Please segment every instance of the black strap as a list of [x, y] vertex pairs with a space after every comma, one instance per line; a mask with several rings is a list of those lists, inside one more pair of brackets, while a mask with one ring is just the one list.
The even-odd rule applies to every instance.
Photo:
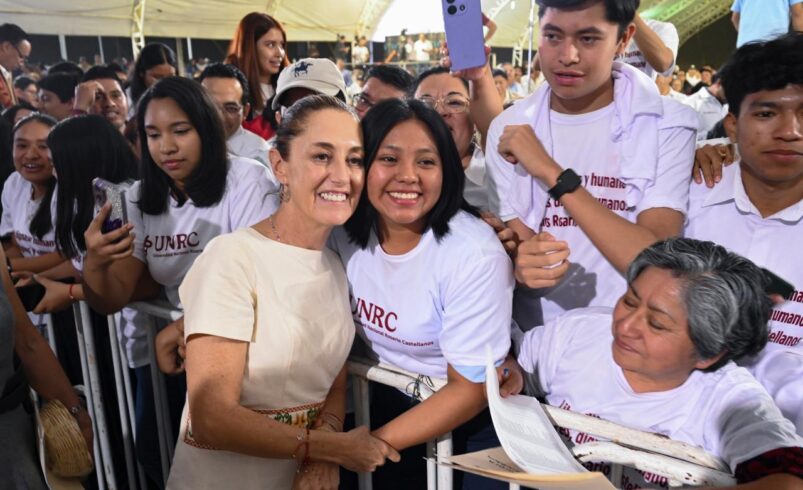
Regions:
[[14, 352], [14, 373], [7, 381], [0, 397], [0, 414], [14, 409], [25, 401], [29, 396], [29, 386], [23, 370], [21, 364], [19, 357]]

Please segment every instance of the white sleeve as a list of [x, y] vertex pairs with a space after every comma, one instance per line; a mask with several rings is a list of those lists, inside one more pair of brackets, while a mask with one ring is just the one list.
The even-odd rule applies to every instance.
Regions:
[[234, 186], [226, 191], [233, 193], [231, 197], [230, 219], [232, 231], [255, 224], [265, 219], [276, 211], [279, 206], [279, 196], [272, 191], [273, 187], [270, 181], [267, 168], [256, 163], [250, 163], [239, 176]]
[[518, 217], [511, 203], [511, 190], [515, 174], [513, 166], [508, 162], [502, 158], [498, 151], [498, 141], [504, 128], [501, 123], [501, 119], [498, 115], [491, 124], [488, 133], [485, 150], [485, 159], [488, 176], [493, 182], [493, 186], [498, 197], [498, 207], [499, 217], [504, 223]]
[[4, 237], [12, 234], [14, 230], [13, 216], [11, 211], [14, 204], [14, 196], [12, 196], [13, 190], [12, 178], [14, 174], [5, 181], [2, 192], [2, 208], [3, 206], [2, 217], [0, 220], [0, 237]]
[[775, 449], [790, 447], [800, 447], [803, 443], [795, 433], [793, 424], [784, 418], [768, 394], [745, 370], [743, 375], [734, 383], [719, 383], [711, 397], [714, 402], [706, 418], [705, 430], [706, 446], [715, 450], [730, 467], [733, 472], [739, 464]]
[[672, 75], [675, 67], [679, 45], [679, 36], [676, 27], [671, 22], [651, 22], [649, 26], [661, 39], [667, 48], [671, 50], [673, 54], [673, 60], [672, 65], [665, 71], [660, 74], [667, 77]]
[[489, 253], [472, 262], [455, 262], [454, 273], [442, 287], [442, 328], [439, 338], [439, 343], [446, 361], [462, 375], [473, 382], [483, 382], [486, 353], [486, 345], [490, 345], [495, 361], [501, 362], [510, 350], [510, 327], [512, 315], [512, 301], [514, 282], [511, 261], [500, 248], [499, 253]]
[[730, 10], [733, 12], [740, 12], [741, 10], [741, 6], [742, 0], [734, 0]]
[[659, 128], [659, 154], [655, 181], [645, 189], [643, 197], [636, 207], [637, 214], [652, 208], [667, 208], [676, 210], [686, 215], [688, 211], [689, 189], [695, 151], [696, 131], [687, 126], [679, 126]]
[[568, 338], [563, 334], [567, 330], [561, 327], [561, 316], [551, 319], [546, 325], [530, 329], [517, 339], [519, 353], [516, 361], [528, 373], [535, 376], [531, 378], [537, 382], [537, 396], [545, 396], [551, 392], [551, 380], [555, 378], [563, 354], [568, 344]]

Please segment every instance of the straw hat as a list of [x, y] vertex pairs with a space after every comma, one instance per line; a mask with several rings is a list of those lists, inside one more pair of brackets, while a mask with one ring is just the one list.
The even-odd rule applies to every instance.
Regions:
[[44, 440], [47, 468], [56, 475], [63, 477], [82, 477], [88, 475], [93, 470], [93, 463], [84, 438], [76, 420], [59, 400], [51, 400], [40, 410], [39, 415], [44, 433]]

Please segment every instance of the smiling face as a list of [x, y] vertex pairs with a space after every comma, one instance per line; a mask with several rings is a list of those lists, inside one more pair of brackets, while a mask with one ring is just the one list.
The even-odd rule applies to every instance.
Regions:
[[100, 114], [105, 118], [116, 128], [122, 132], [125, 126], [126, 118], [128, 111], [128, 102], [124, 92], [118, 81], [113, 79], [98, 79], [97, 81], [103, 88], [103, 92], [98, 92], [96, 98], [94, 105], [94, 112]]
[[632, 283], [616, 304], [613, 314], [612, 330], [614, 339], [612, 347], [614, 361], [622, 369], [626, 379], [636, 392], [655, 391], [664, 391], [680, 386], [694, 369], [706, 369], [718, 359], [700, 360], [689, 334], [688, 319], [683, 295], [682, 280], [675, 277], [670, 271], [650, 266], [645, 269]]
[[364, 185], [363, 151], [361, 134], [358, 121], [348, 112], [335, 109], [322, 109], [309, 115], [300, 134], [294, 137], [290, 143], [287, 159], [283, 158], [275, 148], [270, 150], [270, 160], [279, 181], [289, 189], [289, 201], [281, 205], [292, 212], [293, 219], [302, 220], [310, 227], [330, 227], [343, 224], [354, 213]]
[[746, 187], [755, 181], [770, 186], [803, 186], [803, 85], [789, 85], [781, 90], [765, 90], [749, 94], [742, 101], [738, 118], [730, 112], [725, 119], [725, 128], [732, 140], [738, 142], [741, 159], [741, 167]]
[[49, 152], [47, 144], [47, 137], [51, 128], [47, 125], [37, 121], [30, 121], [17, 129], [14, 135], [13, 146], [13, 160], [16, 171], [26, 180], [36, 186], [45, 185], [53, 176], [53, 166], [49, 156]]
[[201, 154], [201, 141], [198, 133], [189, 118], [173, 99], [167, 98], [151, 100], [147, 107], [145, 117], [145, 130], [148, 149], [151, 157], [155, 164], [171, 178], [179, 188], [183, 189], [185, 180], [194, 170], [200, 162]]
[[575, 8], [567, 9], [547, 8], [540, 21], [541, 40], [538, 54], [543, 73], [552, 90], [551, 103], [553, 109], [560, 112], [574, 114], [590, 112], [608, 105], [613, 99], [612, 65], [614, 57], [622, 52], [629, 42], [635, 28], [632, 22], [622, 37], [618, 35], [619, 25], [606, 19], [604, 1], [588, 1]]
[[282, 63], [285, 56], [285, 41], [281, 31], [274, 27], [269, 30], [256, 41], [257, 54], [260, 73], [260, 77], [265, 77], [262, 83], [267, 83], [268, 79], [272, 76], [279, 73], [282, 68]]
[[443, 73], [429, 76], [420, 83], [414, 95], [417, 100], [432, 101], [436, 103], [435, 108], [448, 126], [454, 140], [460, 157], [468, 156], [474, 131], [474, 126], [468, 111], [469, 94], [461, 80], [447, 73]]
[[435, 142], [427, 127], [423, 122], [414, 119], [399, 123], [385, 137], [379, 147], [367, 177], [367, 197], [379, 215], [380, 228], [391, 233], [395, 229], [403, 228], [423, 234], [427, 216], [440, 198], [443, 178], [442, 162]]

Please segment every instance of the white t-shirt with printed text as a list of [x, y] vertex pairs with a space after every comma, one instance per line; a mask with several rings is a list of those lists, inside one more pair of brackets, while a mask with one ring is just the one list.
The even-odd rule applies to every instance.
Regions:
[[[646, 188], [636, 207], [628, 207], [626, 202], [627, 186], [620, 180], [621, 172], [619, 145], [612, 140], [615, 111], [614, 104], [586, 114], [572, 115], [550, 111], [552, 142], [545, 150], [561, 167], [573, 169], [582, 179], [582, 186], [604, 206], [628, 221], [635, 222], [640, 213], [652, 208], [666, 207], [685, 214], [688, 202], [688, 185], [691, 161], [685, 161], [693, 146], [694, 134], [683, 128], [673, 127], [672, 119], [677, 110], [686, 110], [674, 101], [664, 100], [664, 120], [658, 129], [659, 158], [658, 162], [643, 162], [656, 168], [655, 183]], [[612, 306], [627, 287], [624, 278], [605, 258], [584, 232], [568, 214], [559, 201], [549, 199], [543, 216], [525, 216], [516, 209], [510, 194], [513, 179], [533, 179], [528, 175], [521, 175], [493, 149], [496, 145], [490, 135], [486, 162], [500, 195], [500, 216], [505, 222], [517, 218], [535, 232], [547, 231], [558, 240], [567, 240], [570, 250], [570, 268], [561, 282], [555, 287], [517, 293], [518, 310], [527, 313], [515, 317], [524, 330], [572, 309], [589, 306]], [[497, 118], [494, 125], [500, 128], [510, 124], [528, 123], [522, 116], [535, 97], [520, 101]]]
[[[803, 238], [803, 200], [771, 216], [764, 218], [750, 200], [745, 190], [741, 176], [741, 164], [738, 162], [723, 168], [722, 180], [713, 188], [691, 182], [690, 205], [685, 237], [713, 241], [771, 271], [792, 284], [795, 290], [782, 304], [774, 306], [769, 325], [769, 342], [763, 352], [754, 358], [741, 360], [740, 364], [748, 368], [771, 393], [786, 416], [797, 423], [799, 433], [803, 434], [803, 257], [799, 252]], [[783, 351], [795, 352], [795, 355], [779, 354]]]
[[[545, 326], [529, 331], [517, 340], [519, 348], [518, 362], [527, 372], [535, 374], [539, 389], [550, 405], [601, 418], [634, 428], [653, 432], [700, 447], [721, 458], [734, 470], [741, 463], [774, 449], [800, 446], [803, 442], [795, 433], [793, 425], [783, 417], [764, 388], [744, 369], [731, 362], [714, 372], [693, 371], [685, 382], [677, 388], [661, 392], [637, 393], [632, 390], [621, 369], [614, 361], [612, 351], [612, 308], [597, 307], [574, 310], [550, 321]], [[666, 479], [625, 467], [622, 487], [638, 488], [632, 484], [650, 488], [666, 488]], [[558, 429], [565, 438], [576, 444], [593, 441], [594, 437], [576, 430]], [[594, 469], [606, 472], [603, 464]]]
[[[672, 23], [659, 21], [651, 19], [643, 19], [648, 27], [654, 31], [668, 49], [672, 50], [673, 56], [673, 63], [666, 71], [659, 73], [664, 76], [670, 76], [673, 72], [679, 47], [679, 36], [676, 28]], [[617, 61], [621, 61], [637, 68], [642, 71], [654, 80], [659, 74], [649, 63], [633, 37], [622, 55], [616, 58]]]
[[366, 249], [361, 249], [350, 240], [344, 229], [336, 228], [330, 238], [330, 246], [340, 257], [345, 267], [350, 287], [352, 311], [357, 331], [380, 361], [415, 373], [446, 379], [448, 363], [470, 381], [480, 382], [484, 381], [485, 347], [490, 344], [495, 360], [502, 361], [509, 350], [512, 296], [514, 282], [511, 262], [490, 226], [461, 210], [449, 222], [450, 232], [438, 241], [431, 229], [425, 232], [414, 249], [402, 255], [390, 255], [384, 252], [373, 233]]
[[32, 184], [24, 179], [18, 172], [14, 172], [8, 178], [3, 187], [2, 196], [3, 212], [0, 224], [0, 236], [13, 235], [23, 257], [38, 257], [56, 251], [55, 236], [56, 196], [54, 191], [50, 204], [52, 228], [40, 238], [35, 236], [30, 230], [30, 225], [32, 220], [39, 208], [42, 199], [32, 200]]
[[160, 215], [150, 215], [142, 213], [137, 204], [142, 182], [135, 183], [128, 193], [128, 219], [135, 226], [134, 257], [146, 264], [154, 280], [165, 287], [167, 298], [173, 306], [180, 307], [177, 289], [192, 264], [210, 240], [222, 234], [231, 232], [239, 228], [252, 225], [268, 217], [278, 208], [278, 195], [274, 193], [266, 168], [253, 160], [234, 157], [229, 159], [229, 170], [227, 174], [226, 189], [221, 201], [211, 207], [197, 207], [190, 199], [180, 207], [171, 195], [167, 211]]

